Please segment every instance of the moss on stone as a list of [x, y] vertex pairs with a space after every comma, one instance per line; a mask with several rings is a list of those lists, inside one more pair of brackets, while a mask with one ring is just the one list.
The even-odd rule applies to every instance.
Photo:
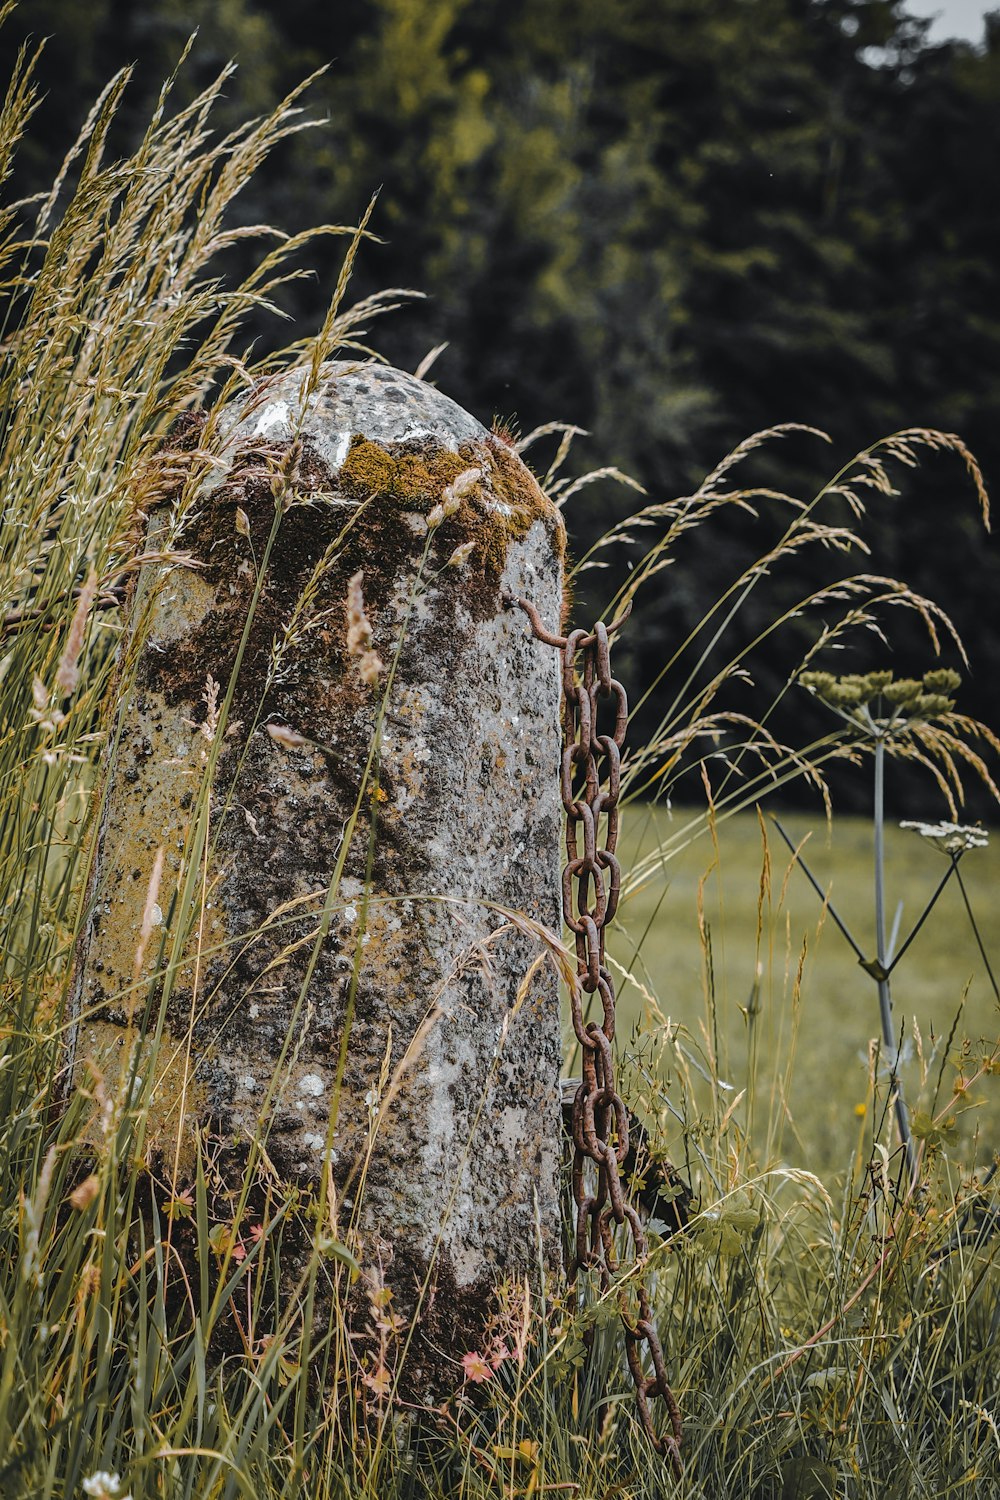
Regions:
[[560, 559], [565, 553], [565, 530], [558, 512], [546, 498], [531, 473], [510, 448], [492, 436], [480, 443], [465, 443], [455, 452], [431, 442], [388, 448], [356, 433], [336, 480], [341, 493], [360, 500], [390, 499], [410, 510], [426, 512], [439, 502], [448, 486], [471, 467], [480, 469], [484, 479], [464, 498], [452, 521], [460, 539], [474, 542], [477, 559], [491, 579], [497, 580], [505, 567], [510, 541], [524, 537], [534, 522], [541, 520], [551, 535]]
[[469, 465], [460, 454], [436, 445], [423, 445], [418, 448], [402, 444], [394, 453], [360, 434], [355, 434], [338, 476], [338, 486], [343, 493], [360, 500], [375, 496], [387, 496], [416, 509], [428, 509], [439, 500], [444, 489], [458, 477]]

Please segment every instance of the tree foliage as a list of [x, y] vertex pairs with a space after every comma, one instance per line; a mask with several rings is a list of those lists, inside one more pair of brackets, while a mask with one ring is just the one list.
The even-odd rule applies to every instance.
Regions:
[[[825, 428], [846, 456], [884, 432], [921, 425], [958, 431], [994, 477], [1000, 472], [999, 200], [991, 189], [1000, 138], [1000, 14], [988, 24], [983, 47], [933, 46], [900, 0], [473, 0], [287, 0], [279, 7], [234, 0], [26, 0], [16, 19], [23, 32], [52, 33], [42, 74], [53, 94], [23, 170], [25, 192], [44, 183], [99, 83], [117, 66], [135, 60], [134, 119], [140, 120], [195, 24], [201, 29], [184, 87], [192, 91], [234, 54], [241, 67], [229, 106], [234, 120], [269, 107], [306, 73], [324, 67], [309, 96], [323, 127], [288, 142], [246, 196], [245, 219], [298, 227], [356, 217], [380, 187], [373, 229], [384, 240], [362, 256], [360, 293], [385, 285], [415, 286], [430, 295], [380, 332], [380, 350], [409, 369], [434, 345], [448, 341], [434, 376], [471, 410], [516, 419], [524, 429], [558, 416], [592, 432], [589, 456], [634, 472], [654, 495], [682, 492], [743, 435], [782, 420]], [[881, 509], [870, 536], [882, 571], [898, 573], [948, 606], [969, 642], [973, 671], [962, 706], [991, 719], [990, 681], [1000, 649], [1000, 562], [952, 465], [940, 464]], [[737, 532], [672, 571], [659, 614], [645, 621], [640, 655], [655, 660], [666, 640], [695, 621], [714, 572], [743, 541]], [[615, 495], [585, 490], [569, 520], [581, 549], [610, 519]], [[297, 282], [286, 306], [307, 331], [320, 318], [330, 286]], [[805, 445], [788, 445], [784, 462], [801, 477], [828, 464]]]

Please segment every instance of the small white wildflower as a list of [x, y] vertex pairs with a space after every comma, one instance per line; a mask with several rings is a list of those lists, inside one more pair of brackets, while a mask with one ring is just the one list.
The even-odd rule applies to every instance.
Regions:
[[131, 1495], [121, 1495], [121, 1480], [119, 1474], [106, 1471], [97, 1471], [83, 1480], [81, 1486], [84, 1494], [94, 1500], [131, 1500]]
[[900, 823], [901, 828], [911, 829], [930, 841], [943, 852], [953, 855], [975, 848], [988, 847], [988, 832], [979, 826], [961, 825], [942, 821], [934, 824], [908, 820]]

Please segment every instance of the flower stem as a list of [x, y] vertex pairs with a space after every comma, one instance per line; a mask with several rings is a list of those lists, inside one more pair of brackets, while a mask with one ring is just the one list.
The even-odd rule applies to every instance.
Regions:
[[883, 1042], [892, 1061], [891, 1085], [894, 1091], [894, 1107], [911, 1185], [917, 1180], [917, 1157], [910, 1130], [908, 1114], [898, 1073], [899, 1052], [893, 1024], [890, 987], [886, 967], [885, 901], [884, 880], [884, 791], [885, 749], [884, 739], [880, 733], [874, 743], [874, 887], [877, 960], [881, 976], [877, 980]]
[[957, 871], [957, 859], [953, 856], [958, 882], [971, 926], [995, 996], [1000, 1002], [1000, 989], [990, 964], [989, 960], [980, 931], [972, 910], [968, 894], [961, 873]]

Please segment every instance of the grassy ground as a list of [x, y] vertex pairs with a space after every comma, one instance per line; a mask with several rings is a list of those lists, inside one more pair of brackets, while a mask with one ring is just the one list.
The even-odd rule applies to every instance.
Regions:
[[[791, 1163], [823, 1174], [845, 1166], [871, 1122], [862, 1115], [868, 1096], [868, 1047], [879, 1032], [876, 988], [837, 929], [769, 819], [764, 832], [755, 814], [745, 812], [721, 823], [714, 847], [707, 833], [670, 859], [664, 871], [625, 896], [610, 950], [656, 998], [661, 1012], [710, 1049], [717, 1034], [719, 1076], [736, 1090], [752, 1089], [750, 1047], [756, 1048], [756, 1109], [784, 1117], [784, 1130], [772, 1133], [773, 1146]], [[903, 1079], [912, 1107], [925, 1106], [945, 1060], [944, 1100], [958, 1072], [946, 1059], [959, 1057], [962, 1036], [994, 1046], [1000, 1031], [1000, 1013], [956, 882], [952, 879], [893, 976], [893, 1005], [904, 1042]], [[872, 832], [865, 818], [838, 816], [829, 830], [823, 818], [789, 813], [781, 821], [809, 865], [867, 957], [874, 951], [872, 904]], [[887, 835], [890, 928], [898, 901], [903, 904], [899, 947], [947, 868], [947, 858], [912, 831], [891, 827]], [[994, 973], [1000, 966], [995, 940], [1000, 869], [1000, 843], [968, 852], [960, 866]], [[623, 849], [626, 871], [685, 822], [689, 813], [637, 805], [625, 815]], [[960, 1117], [963, 1155], [987, 1160], [1000, 1139], [1000, 1102], [993, 1091], [974, 1090]], [[624, 981], [619, 996], [623, 1036], [663, 1026], [636, 984]], [[772, 876], [758, 940], [758, 907], [765, 834]], [[700, 903], [710, 947], [712, 982], [709, 986], [705, 943], [698, 923]], [[752, 996], [758, 1009], [751, 1033]]]
[[[246, 286], [227, 292], [207, 265], [248, 228], [221, 229], [223, 213], [264, 153], [298, 125], [293, 100], [256, 126], [208, 141], [204, 126], [225, 74], [186, 113], [157, 117], [132, 161], [103, 165], [100, 149], [127, 80], [111, 84], [24, 246], [10, 227], [0, 249], [10, 337], [0, 343], [0, 458], [5, 505], [0, 564], [0, 1188], [0, 1498], [9, 1500], [510, 1500], [555, 1494], [568, 1500], [718, 1500], [972, 1500], [1000, 1494], [995, 1342], [1000, 1331], [1000, 1201], [988, 1165], [996, 1117], [972, 1102], [997, 1088], [996, 1014], [955, 891], [949, 891], [899, 971], [897, 1014], [919, 1022], [919, 1045], [905, 1081], [922, 1113], [918, 1185], [911, 1193], [886, 1116], [887, 1083], [862, 1061], [877, 1030], [873, 989], [827, 921], [818, 935], [816, 900], [771, 839], [771, 878], [762, 882], [760, 830], [744, 817], [720, 826], [717, 870], [697, 893], [714, 848], [706, 837], [627, 891], [608, 953], [620, 976], [626, 1085], [692, 1179], [699, 1210], [681, 1236], [658, 1242], [638, 1269], [624, 1228], [607, 1291], [589, 1271], [571, 1291], [560, 1277], [508, 1285], [491, 1368], [456, 1361], [454, 1390], [415, 1415], [396, 1395], [409, 1343], [371, 1266], [363, 1282], [391, 1370], [358, 1351], [348, 1295], [351, 1261], [324, 1178], [316, 1197], [288, 1192], [255, 1138], [241, 1183], [221, 1180], [218, 1139], [199, 1138], [194, 1182], [167, 1197], [151, 1187], [147, 1123], [169, 993], [165, 975], [150, 990], [149, 1051], [126, 1088], [88, 1077], [63, 1109], [64, 1007], [92, 838], [80, 797], [128, 678], [111, 679], [120, 598], [143, 543], [134, 516], [180, 486], [192, 503], [207, 461], [195, 448], [177, 471], [163, 460], [160, 437], [191, 406], [210, 424], [248, 371], [231, 353], [246, 306], [268, 300], [300, 243], [281, 239]], [[684, 1419], [683, 1473], [676, 1484], [635, 1417], [619, 1313], [638, 1331], [641, 1277]], [[648, 507], [627, 523], [645, 543], [624, 592], [653, 585], [685, 532], [760, 497], [729, 484], [758, 435], [717, 466], [695, 495]], [[654, 778], [707, 738], [714, 767], [721, 738], [755, 729], [718, 708], [715, 693], [741, 664], [738, 647], [721, 675], [681, 696], [633, 767]], [[708, 612], [691, 684], [751, 590], [805, 545], [850, 544], [845, 532], [813, 521], [826, 490], [807, 506], [785, 496], [789, 528]], [[845, 819], [811, 857], [847, 919], [870, 944], [866, 828]], [[913, 442], [965, 452], [953, 437], [922, 433], [891, 437], [839, 471], [828, 493], [855, 506], [892, 490], [884, 462], [913, 463]], [[340, 307], [361, 228], [348, 249], [321, 335], [288, 353], [311, 378], [387, 300]], [[931, 608], [875, 577], [838, 578], [810, 604], [843, 603], [843, 620], [821, 626], [824, 648], [877, 613], [878, 600]], [[889, 842], [890, 879], [913, 918], [942, 868], [942, 857], [908, 834]], [[30, 60], [23, 60], [0, 120], [0, 174], [31, 113]], [[802, 760], [765, 739], [737, 797], [801, 771]], [[626, 824], [625, 867], [684, 822], [637, 811]], [[909, 744], [946, 750], [969, 726], [939, 710], [907, 731]], [[988, 943], [995, 850], [964, 860]], [[219, 789], [206, 762], [191, 828], [206, 831]], [[196, 880], [171, 920], [197, 931], [204, 894]], [[272, 475], [278, 525], [292, 484], [283, 459]], [[844, 715], [807, 753], [818, 762], [835, 751]], [[183, 494], [163, 545], [183, 546]], [[546, 479], [553, 499], [571, 497], [556, 461]]]

